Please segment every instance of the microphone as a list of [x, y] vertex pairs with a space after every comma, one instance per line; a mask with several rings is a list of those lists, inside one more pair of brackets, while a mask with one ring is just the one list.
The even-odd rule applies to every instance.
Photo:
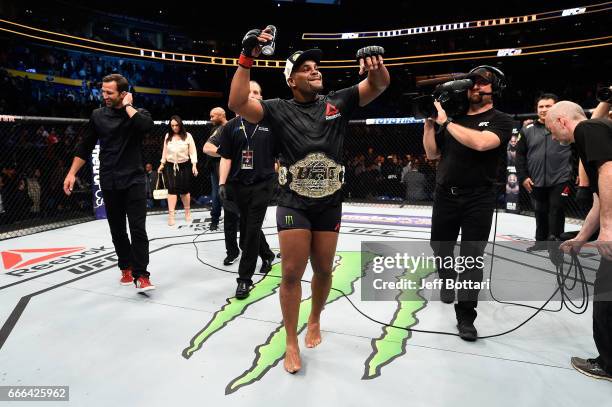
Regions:
[[269, 30], [273, 38], [269, 41], [265, 43], [265, 44], [262, 48], [262, 54], [269, 56], [273, 55], [275, 51], [275, 44], [276, 34], [277, 28], [273, 25], [268, 25], [265, 30]]

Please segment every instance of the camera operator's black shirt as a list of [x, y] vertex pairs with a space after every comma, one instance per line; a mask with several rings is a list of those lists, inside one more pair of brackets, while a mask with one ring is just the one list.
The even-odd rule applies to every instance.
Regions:
[[[227, 122], [221, 132], [218, 153], [224, 158], [231, 160], [231, 167], [227, 181], [238, 182], [247, 185], [264, 181], [269, 180], [274, 177], [274, 157], [273, 146], [274, 144], [273, 135], [268, 124], [262, 121], [257, 126], [243, 119], [244, 129], [243, 131], [240, 117], [235, 117]], [[243, 150], [251, 149], [253, 153], [253, 169], [241, 169]]]
[[[343, 152], [343, 144], [348, 122], [359, 104], [359, 94], [357, 85], [324, 95], [319, 95], [315, 101], [306, 103], [299, 103], [293, 99], [289, 100], [275, 99], [261, 101], [264, 112], [264, 118], [270, 125], [276, 141], [276, 152], [280, 157], [280, 164], [284, 167], [289, 167], [315, 153], [321, 153], [338, 164], [342, 162]], [[282, 173], [278, 173], [281, 187], [277, 205], [301, 209], [306, 209], [314, 206], [323, 205], [333, 206], [342, 203], [342, 190], [337, 190], [333, 194], [318, 198], [313, 198], [299, 194], [288, 187], [292, 180], [291, 173], [286, 184], [282, 185]], [[318, 170], [325, 167], [324, 161], [310, 163], [312, 169]], [[310, 179], [298, 179], [304, 183], [311, 181], [316, 184], [317, 179], [310, 176]]]
[[462, 144], [453, 137], [447, 129], [435, 135], [436, 143], [441, 152], [441, 157], [437, 172], [437, 184], [447, 187], [476, 187], [492, 185], [496, 181], [499, 162], [502, 156], [506, 151], [506, 146], [511, 137], [514, 123], [510, 116], [493, 108], [484, 112], [473, 115], [465, 115], [455, 119], [454, 122], [464, 127], [480, 131], [491, 131], [500, 138], [500, 146], [487, 151], [477, 151]]
[[574, 131], [575, 142], [579, 156], [582, 162], [589, 179], [589, 185], [592, 192], [599, 194], [598, 183], [598, 169], [600, 165], [608, 161], [612, 161], [612, 121], [605, 119], [591, 119], [580, 122], [576, 127]]
[[132, 185], [145, 183], [145, 174], [143, 166], [142, 147], [143, 136], [153, 128], [153, 121], [148, 111], [141, 109], [130, 118], [124, 108], [118, 109], [107, 107], [102, 107], [93, 111], [89, 123], [89, 130], [75, 151], [75, 156], [87, 161], [91, 158], [91, 154], [98, 140], [100, 144], [100, 153], [99, 157], [101, 189], [126, 189]]

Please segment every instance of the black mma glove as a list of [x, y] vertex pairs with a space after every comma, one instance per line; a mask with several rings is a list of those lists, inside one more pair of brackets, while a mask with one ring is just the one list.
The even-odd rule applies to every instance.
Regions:
[[241, 54], [247, 57], [253, 58], [252, 52], [259, 44], [258, 37], [263, 31], [259, 29], [253, 29], [248, 31], [242, 40], [242, 47]]
[[356, 59], [358, 63], [360, 59], [364, 59], [368, 57], [379, 56], [385, 55], [384, 54], [384, 48], [379, 46], [370, 46], [359, 49], [356, 54]]

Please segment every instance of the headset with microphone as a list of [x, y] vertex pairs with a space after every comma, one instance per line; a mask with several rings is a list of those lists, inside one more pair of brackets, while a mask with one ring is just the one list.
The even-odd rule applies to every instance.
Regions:
[[[493, 92], [489, 93], [481, 93], [481, 95], [490, 95], [501, 96], [502, 91], [507, 87], [507, 83], [505, 75], [501, 70], [495, 67], [488, 65], [480, 65], [470, 70], [466, 77], [468, 78], [478, 76], [484, 77], [492, 83]], [[478, 71], [484, 71], [488, 72], [484, 74]]]

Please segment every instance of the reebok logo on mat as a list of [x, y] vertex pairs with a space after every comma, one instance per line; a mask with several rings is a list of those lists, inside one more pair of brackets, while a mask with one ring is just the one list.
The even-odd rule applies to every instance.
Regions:
[[328, 102], [327, 101], [325, 117], [326, 115], [326, 120], [332, 120], [336, 118], [341, 116], [341, 114], [336, 106], [333, 105]]
[[34, 249], [23, 249], [9, 250], [1, 252], [3, 265], [6, 270], [26, 267], [43, 262], [43, 261], [70, 254], [85, 249], [85, 247], [70, 247], [66, 248], [56, 248]]
[[20, 277], [43, 270], [54, 272], [53, 270], [63, 270], [75, 274], [82, 274], [86, 272], [97, 270], [101, 268], [111, 266], [118, 262], [113, 249], [103, 246], [88, 248], [82, 246], [80, 247], [48, 248], [38, 249], [13, 249], [0, 252], [4, 268], [6, 271], [5, 275]]

